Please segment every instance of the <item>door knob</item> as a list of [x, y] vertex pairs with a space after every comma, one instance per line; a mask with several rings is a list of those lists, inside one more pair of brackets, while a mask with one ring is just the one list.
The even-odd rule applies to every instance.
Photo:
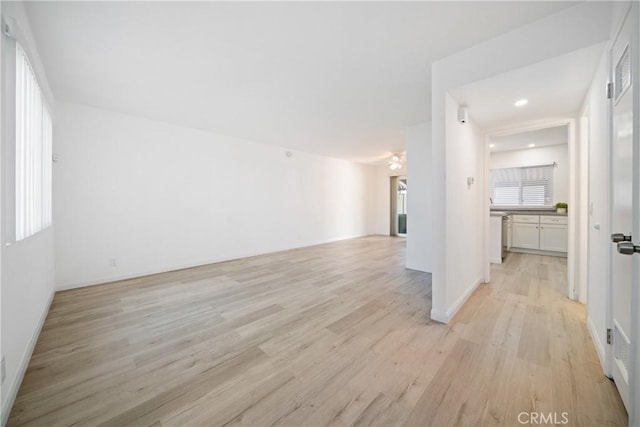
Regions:
[[622, 233], [615, 233], [611, 235], [611, 238], [612, 242], [616, 243], [621, 242], [631, 242], [633, 236], [629, 235], [625, 235]]
[[621, 254], [627, 255], [631, 255], [635, 253], [640, 253], [640, 246], [634, 245], [634, 243], [625, 241], [623, 242], [618, 242], [617, 245], [617, 251]]

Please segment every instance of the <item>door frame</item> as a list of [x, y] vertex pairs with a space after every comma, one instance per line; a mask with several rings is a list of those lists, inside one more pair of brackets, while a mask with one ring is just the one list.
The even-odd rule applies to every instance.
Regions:
[[406, 233], [404, 234], [399, 234], [398, 231], [398, 218], [397, 220], [398, 212], [397, 200], [398, 186], [398, 181], [401, 179], [407, 179], [406, 173], [405, 175], [400, 174], [400, 175], [389, 175], [390, 181], [390, 236], [401, 237], [406, 237]]
[[570, 207], [567, 212], [568, 222], [567, 280], [567, 295], [570, 299], [577, 300], [578, 257], [580, 241], [585, 236], [580, 236], [578, 225], [579, 213], [577, 206], [579, 188], [576, 173], [578, 169], [579, 155], [577, 148], [578, 144], [576, 127], [578, 122], [574, 117], [562, 118], [551, 118], [522, 123], [488, 130], [485, 134], [484, 177], [485, 178], [484, 199], [484, 282], [489, 284], [491, 267], [489, 254], [490, 230], [490, 203], [491, 191], [489, 161], [491, 151], [489, 145], [492, 137], [509, 135], [554, 127], [567, 126], [568, 134], [569, 186], [569, 198], [568, 203]]
[[390, 235], [398, 237], [397, 214], [397, 188], [398, 184], [399, 176], [395, 175], [390, 177], [389, 181], [390, 187]]

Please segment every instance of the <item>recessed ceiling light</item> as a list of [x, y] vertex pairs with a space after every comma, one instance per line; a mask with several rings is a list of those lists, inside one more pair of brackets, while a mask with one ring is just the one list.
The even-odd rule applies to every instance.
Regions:
[[535, 147], [535, 145], [536, 144], [532, 143], [527, 146], [530, 148]]
[[517, 107], [520, 107], [525, 105], [528, 104], [528, 100], [526, 99], [521, 99], [517, 101], [513, 104]]
[[495, 147], [495, 143], [494, 145], [493, 143], [489, 145], [490, 148], [494, 148]]

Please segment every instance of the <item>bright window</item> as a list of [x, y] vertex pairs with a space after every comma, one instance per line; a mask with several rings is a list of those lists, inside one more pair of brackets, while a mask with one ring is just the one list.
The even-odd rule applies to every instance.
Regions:
[[32, 68], [24, 51], [20, 45], [16, 43], [16, 138], [15, 189], [16, 241], [22, 240], [49, 226], [52, 218], [51, 196], [52, 178], [52, 119]]
[[540, 166], [511, 168], [495, 169], [491, 171], [491, 185], [492, 201], [494, 205], [501, 206], [551, 206], [553, 203], [553, 177], [554, 165]]

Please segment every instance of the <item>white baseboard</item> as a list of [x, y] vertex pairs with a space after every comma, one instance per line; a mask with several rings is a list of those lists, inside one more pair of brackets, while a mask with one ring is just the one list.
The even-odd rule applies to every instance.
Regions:
[[567, 258], [569, 253], [565, 252], [560, 252], [541, 250], [521, 248], [511, 247], [509, 251], [512, 252], [538, 255], [551, 256]]
[[407, 263], [406, 266], [407, 269], [423, 272], [428, 273], [432, 273], [431, 269], [425, 266], [419, 265], [415, 265]]
[[431, 313], [431, 319], [436, 321], [442, 323], [448, 324], [450, 320], [451, 320], [472, 294], [482, 282], [482, 279], [478, 279], [475, 283], [466, 290], [454, 303], [451, 307], [446, 310], [446, 312], [432, 308]]
[[23, 380], [36, 344], [46, 319], [56, 291], [52, 291], [50, 294], [42, 312], [37, 326], [34, 330], [28, 345], [26, 353], [24, 354], [19, 366], [17, 375], [9, 388], [8, 397], [2, 408], [1, 425], [5, 426]]
[[595, 326], [590, 316], [587, 316], [587, 327], [593, 342], [601, 364], [602, 368], [606, 375], [609, 375], [606, 371], [606, 359], [605, 348], [602, 342]]
[[174, 271], [206, 265], [230, 261], [291, 250], [320, 245], [339, 241], [372, 236], [376, 236], [369, 234], [344, 236], [311, 242], [307, 242], [300, 245], [282, 247], [267, 251], [248, 252], [243, 254], [220, 258], [195, 260], [191, 262], [158, 268], [152, 269], [146, 269], [94, 279], [89, 281], [65, 283], [56, 284], [56, 290], [60, 291], [86, 287], [119, 281], [140, 278], [146, 276]]
[[430, 315], [431, 319], [438, 322], [442, 323], [447, 324], [449, 320], [447, 315], [446, 312], [439, 310], [432, 309]]

